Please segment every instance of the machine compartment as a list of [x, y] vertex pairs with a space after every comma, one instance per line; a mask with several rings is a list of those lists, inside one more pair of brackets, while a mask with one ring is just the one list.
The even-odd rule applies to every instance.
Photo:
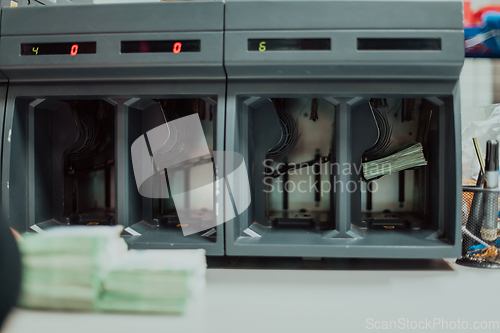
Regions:
[[12, 128], [8, 137], [10, 154], [6, 160], [7, 172], [11, 174], [8, 184], [13, 184], [9, 211], [13, 220], [22, 221], [29, 221], [29, 227], [42, 229], [55, 224], [74, 225], [115, 225], [115, 119], [116, 111], [111, 102], [104, 99], [17, 98], [12, 116]]
[[[332, 158], [331, 152], [334, 129], [334, 121], [335, 107], [325, 99], [309, 98], [294, 99], [290, 98], [271, 98], [279, 119], [281, 131], [280, 141], [268, 151], [265, 161], [259, 162], [265, 164], [266, 219], [275, 228], [304, 228], [325, 229], [329, 227], [332, 217], [330, 213], [332, 193], [322, 186], [329, 183], [331, 173], [328, 167]], [[259, 124], [254, 123], [254, 128], [258, 128]]]
[[[153, 185], [153, 192], [165, 194], [163, 198], [154, 198], [142, 196], [137, 189], [132, 166], [132, 158], [128, 159], [127, 183], [129, 187], [127, 204], [128, 210], [128, 229], [133, 235], [137, 232], [142, 235], [133, 239], [133, 246], [140, 247], [152, 242], [156, 242], [162, 237], [174, 238], [178, 242], [215, 242], [217, 235], [214, 218], [215, 194], [214, 182], [205, 185], [204, 191], [207, 201], [199, 198], [200, 193], [191, 191], [193, 184], [198, 184], [201, 178], [214, 174], [213, 152], [214, 150], [217, 113], [217, 96], [202, 96], [189, 98], [143, 98], [131, 100], [125, 103], [125, 113], [128, 117], [127, 138], [126, 146], [129, 153], [135, 140], [145, 133], [169, 122], [177, 120], [190, 115], [198, 115], [210, 154], [198, 157], [179, 168], [170, 169], [159, 177], [166, 177], [166, 181], [160, 181]], [[207, 230], [192, 235], [184, 236], [181, 227], [187, 220], [207, 226]], [[181, 149], [183, 137], [169, 137], [164, 145], [171, 145], [173, 150]], [[179, 208], [183, 210], [197, 212], [187, 219], [180, 219], [178, 213]], [[182, 193], [182, 199], [176, 202], [183, 207], [177, 207], [172, 195], [175, 192]], [[194, 135], [180, 128], [178, 132], [185, 136]], [[155, 156], [155, 151], [151, 152]]]
[[[386, 150], [371, 156], [366, 149], [362, 157], [364, 162], [391, 155], [415, 143], [421, 144], [426, 165], [388, 173], [383, 176], [368, 180], [360, 178], [360, 193], [352, 193], [351, 228], [364, 237], [387, 237], [387, 243], [410, 242], [407, 238], [420, 240], [423, 245], [432, 240], [452, 244], [455, 235], [450, 231], [451, 222], [445, 224], [441, 219], [442, 209], [438, 203], [441, 196], [439, 188], [445, 183], [439, 180], [443, 172], [441, 163], [448, 164], [448, 170], [453, 168], [439, 156], [444, 153], [445, 133], [450, 131], [449, 125], [443, 123], [447, 116], [445, 110], [450, 106], [435, 98], [403, 98], [375, 99], [368, 100], [371, 105], [380, 103], [372, 108], [385, 118], [389, 129], [385, 131]], [[380, 120], [376, 124], [382, 132]], [[450, 98], [442, 98], [450, 104]], [[385, 139], [379, 138], [376, 145]], [[455, 150], [451, 146], [447, 149]]]
[[[217, 236], [212, 207], [195, 207], [201, 200], [189, 191], [190, 183], [196, 183], [198, 174], [214, 174], [213, 154], [217, 115], [217, 96], [177, 97], [154, 96], [139, 98], [77, 98], [73, 99], [50, 97], [37, 99], [16, 97], [13, 110], [8, 117], [12, 120], [12, 126], [7, 139], [10, 144], [7, 148], [4, 171], [8, 191], [5, 202], [10, 218], [20, 230], [27, 227], [37, 231], [56, 225], [108, 225], [121, 224], [132, 237], [127, 238], [134, 247], [150, 247], [153, 242], [160, 247], [168, 241], [182, 244], [215, 243]], [[199, 157], [193, 165], [179, 169], [169, 176], [164, 175], [166, 182], [154, 185], [163, 188], [158, 192], [170, 194], [163, 198], [144, 197], [139, 193], [132, 164], [131, 147], [133, 142], [149, 131], [168, 122], [180, 119], [190, 115], [198, 115], [210, 155]], [[176, 206], [171, 196], [172, 188], [184, 194], [183, 209], [207, 212], [202, 216], [198, 215], [194, 217], [197, 221], [206, 219], [207, 229], [197, 234], [183, 236]], [[215, 188], [208, 185], [206, 194], [212, 198], [211, 205], [215, 205]]]
[[[322, 95], [308, 96], [301, 94], [296, 97], [240, 96], [237, 100], [234, 120], [235, 128], [234, 147], [254, 168], [250, 175], [252, 190], [252, 203], [247, 214], [239, 217], [239, 228], [234, 230], [235, 244], [233, 251], [239, 254], [239, 250], [261, 255], [295, 255], [299, 253], [321, 256], [389, 256], [395, 251], [407, 251], [410, 247], [417, 248], [410, 256], [423, 257], [453, 248], [456, 243], [456, 227], [453, 209], [445, 211], [454, 205], [454, 185], [456, 173], [454, 137], [455, 126], [453, 116], [454, 103], [452, 96], [363, 95], [352, 97]], [[421, 143], [425, 165], [387, 174], [370, 180], [364, 176], [362, 163], [389, 156], [416, 143]], [[443, 198], [444, 188], [450, 189]]]

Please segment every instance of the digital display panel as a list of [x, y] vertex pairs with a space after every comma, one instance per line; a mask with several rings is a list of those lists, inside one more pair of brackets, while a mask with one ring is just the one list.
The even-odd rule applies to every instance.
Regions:
[[41, 55], [66, 55], [75, 56], [79, 54], [96, 54], [96, 42], [77, 42], [73, 43], [69, 42], [65, 42], [63, 43], [27, 43], [21, 44], [21, 55], [23, 56], [34, 55], [32, 56]]
[[262, 52], [269, 51], [322, 51], [331, 50], [331, 40], [328, 38], [322, 38], [318, 39], [248, 39], [248, 51], [258, 51]]
[[175, 53], [196, 52], [200, 52], [201, 45], [200, 40], [165, 40], [161, 41], [121, 41], [121, 53]]
[[357, 50], [394, 50], [413, 51], [436, 50], [441, 50], [441, 38], [357, 38]]

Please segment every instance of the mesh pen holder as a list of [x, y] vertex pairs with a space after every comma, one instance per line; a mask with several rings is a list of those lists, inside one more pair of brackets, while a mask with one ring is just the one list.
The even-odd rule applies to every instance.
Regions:
[[462, 257], [457, 259], [456, 263], [465, 266], [483, 268], [500, 268], [500, 232], [498, 227], [499, 189], [487, 189], [464, 186], [463, 189], [462, 212]]

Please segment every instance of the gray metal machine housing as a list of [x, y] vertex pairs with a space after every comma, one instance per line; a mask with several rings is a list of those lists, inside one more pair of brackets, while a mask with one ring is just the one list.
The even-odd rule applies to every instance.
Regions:
[[[115, 117], [115, 220], [136, 234], [125, 236], [132, 248], [205, 248], [208, 255], [249, 256], [422, 258], [458, 257], [460, 253], [461, 161], [459, 77], [464, 58], [463, 46], [462, 3], [457, 1], [330, 1], [278, 0], [268, 1], [228, 0], [226, 1], [34, 7], [2, 10], [0, 54], [0, 69], [10, 81], [4, 123], [2, 181], [2, 217], [21, 230], [38, 230], [57, 224], [67, 224], [61, 205], [61, 182], [57, 180], [62, 171], [53, 152], [56, 119], [70, 110], [65, 106], [66, 100], [101, 100], [112, 106]], [[155, 224], [151, 211], [153, 203], [137, 193], [130, 158], [130, 144], [148, 128], [146, 113], [158, 98], [202, 98], [215, 105], [213, 149], [239, 152], [246, 160], [251, 190], [251, 204], [247, 211], [218, 227], [212, 236], [193, 235], [185, 238], [177, 229], [163, 230]], [[395, 101], [418, 98], [429, 123], [424, 148], [429, 166], [411, 172], [409, 193], [419, 193], [404, 203], [406, 211], [363, 212], [364, 198], [360, 191], [329, 191], [321, 203], [321, 208], [303, 209], [299, 204], [274, 214], [276, 195], [265, 193], [263, 161], [282, 135], [275, 99], [285, 100], [295, 108], [301, 103], [310, 109], [313, 98], [319, 105], [320, 120], [303, 125], [299, 145], [303, 151], [306, 142], [322, 139], [329, 151], [326, 165], [359, 165], [363, 155], [377, 140], [377, 127], [369, 102], [373, 98]], [[126, 40], [167, 40], [172, 39], [200, 39], [202, 52], [186, 54], [181, 58], [173, 54], [120, 54], [120, 42]], [[20, 43], [77, 42], [97, 41], [97, 55], [24, 57], [19, 55]], [[313, 39], [330, 39], [331, 49], [319, 51], [248, 51], [249, 39]], [[440, 50], [359, 50], [356, 42], [360, 39], [440, 39]], [[369, 222], [381, 214], [393, 215], [410, 225], [402, 229], [372, 229]], [[363, 183], [359, 174], [345, 174], [338, 166], [320, 177], [333, 183]], [[295, 202], [304, 202], [315, 194], [310, 191]], [[276, 225], [275, 219], [290, 223], [284, 228]], [[416, 133], [404, 133], [405, 139], [416, 137]], [[293, 223], [307, 220], [308, 228]]]
[[[252, 203], [247, 211], [226, 224], [226, 255], [327, 257], [441, 258], [458, 256], [460, 251], [461, 180], [459, 76], [464, 59], [463, 44], [462, 8], [461, 2], [380, 1], [252, 1], [228, 0], [226, 4], [225, 41], [225, 66], [228, 77], [226, 133], [226, 149], [240, 152], [252, 167], [250, 172]], [[429, 164], [420, 175], [421, 183], [413, 185], [425, 198], [415, 204], [406, 223], [418, 216], [420, 227], [400, 230], [371, 230], [367, 223], [372, 213], [361, 215], [361, 194], [359, 189], [352, 192], [345, 188], [350, 182], [360, 183], [360, 174], [342, 172], [343, 165], [359, 166], [364, 151], [374, 144], [377, 138], [377, 127], [368, 103], [371, 98], [401, 99], [422, 97], [428, 111], [432, 113], [428, 144], [424, 146]], [[315, 218], [309, 210], [289, 207], [276, 215], [289, 224], [279, 228], [269, 216], [269, 198], [266, 194], [264, 157], [281, 139], [280, 121], [269, 98], [301, 99], [316, 98], [324, 109], [330, 109], [334, 117], [331, 131], [329, 164], [338, 166], [327, 175], [332, 185], [337, 182], [345, 187], [330, 192], [329, 209]], [[250, 52], [247, 47], [248, 39], [272, 40], [291, 38], [331, 38], [331, 51], [274, 51]], [[441, 39], [441, 50], [361, 50], [357, 48], [358, 38], [387, 39]], [[324, 228], [293, 227], [295, 221], [318, 222], [321, 218], [330, 225]], [[318, 136], [321, 132], [313, 130], [308, 134], [299, 132], [299, 141], [307, 135]], [[314, 147], [310, 147], [310, 158], [314, 158]], [[395, 213], [379, 212], [387, 216]]]
[[[131, 143], [153, 127], [149, 113], [159, 117], [157, 99], [185, 99], [200, 98], [214, 109], [213, 130], [213, 148], [222, 150], [223, 145], [225, 76], [222, 64], [223, 40], [223, 3], [218, 1], [199, 3], [141, 4], [7, 8], [2, 11], [2, 38], [0, 48], [1, 57], [5, 59], [0, 66], [7, 74], [10, 84], [5, 122], [6, 134], [3, 138], [2, 199], [2, 217], [19, 230], [39, 230], [55, 225], [71, 223], [63, 212], [62, 151], [76, 138], [75, 129], [71, 122], [61, 123], [70, 113], [67, 101], [101, 101], [113, 110], [109, 115], [115, 122], [108, 127], [116, 132], [108, 139], [114, 141], [114, 179], [111, 183], [111, 203], [114, 207], [114, 220], [126, 228], [125, 236], [131, 248], [204, 248], [209, 255], [223, 255], [223, 227], [219, 226], [206, 236], [197, 234], [184, 237], [179, 227], [161, 228], [152, 214], [153, 200], [139, 196], [135, 182], [130, 154]], [[202, 47], [200, 52], [179, 55], [172, 53], [125, 54], [120, 52], [120, 41], [180, 40], [200, 40]], [[19, 56], [20, 43], [54, 43], [96, 41], [97, 54], [30, 56]], [[30, 24], [26, 24], [26, 17], [30, 17]]]

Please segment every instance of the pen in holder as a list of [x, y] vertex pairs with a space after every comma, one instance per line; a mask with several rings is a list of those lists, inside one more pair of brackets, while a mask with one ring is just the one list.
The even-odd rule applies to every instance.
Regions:
[[457, 264], [473, 267], [488, 268], [500, 268], [500, 233], [498, 227], [498, 210], [499, 188], [492, 189], [479, 187], [465, 186], [463, 188], [462, 215], [462, 257], [456, 260]]

